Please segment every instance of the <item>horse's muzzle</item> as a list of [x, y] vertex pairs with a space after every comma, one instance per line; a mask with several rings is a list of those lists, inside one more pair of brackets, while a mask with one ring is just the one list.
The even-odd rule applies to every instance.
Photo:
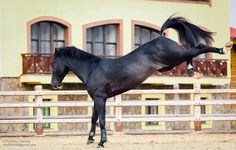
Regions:
[[58, 89], [59, 90], [63, 89], [63, 86], [61, 85], [57, 85], [59, 86], [53, 86], [54, 89]]
[[51, 84], [54, 90], [55, 89], [60, 89], [60, 91], [63, 87], [62, 84], [56, 84], [52, 82]]

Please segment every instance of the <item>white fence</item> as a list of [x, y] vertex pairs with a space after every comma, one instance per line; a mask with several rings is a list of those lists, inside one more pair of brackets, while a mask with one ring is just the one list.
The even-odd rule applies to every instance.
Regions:
[[[116, 96], [114, 101], [108, 101], [107, 106], [115, 106], [115, 117], [108, 117], [106, 120], [109, 122], [115, 122], [119, 124], [123, 122], [160, 121], [194, 121], [195, 127], [195, 131], [201, 130], [201, 121], [212, 121], [221, 120], [223, 121], [236, 120], [236, 114], [229, 114], [205, 115], [201, 114], [201, 105], [236, 105], [236, 100], [228, 99], [219, 99], [207, 100], [201, 101], [200, 95], [203, 93], [219, 94], [236, 93], [236, 89], [200, 89], [200, 85], [195, 85], [194, 89], [190, 89], [180, 90], [182, 89], [174, 90], [130, 90], [124, 94], [194, 94], [194, 100], [168, 100], [162, 101], [154, 100], [150, 101], [132, 100], [128, 100], [122, 101], [121, 95]], [[49, 95], [86, 95], [88, 92], [80, 90], [78, 91], [42, 91], [42, 86], [40, 85], [35, 87], [35, 91], [1, 91], [0, 96], [35, 96], [35, 102], [0, 103], [0, 108], [27, 108], [32, 107], [36, 108], [36, 116], [32, 117], [26, 116], [21, 116], [17, 118], [6, 117], [2, 118], [0, 115], [0, 124], [11, 124], [36, 123], [36, 133], [40, 135], [43, 133], [43, 123], [51, 123], [58, 122], [56, 123], [75, 122], [91, 122], [90, 116], [51, 116], [43, 117], [43, 108], [46, 107], [83, 107], [89, 107], [93, 106], [93, 102], [85, 101], [69, 101], [47, 102], [42, 102], [42, 96]], [[189, 114], [157, 115], [122, 115], [122, 107], [127, 106], [160, 106], [158, 105], [166, 106], [170, 105], [175, 106], [194, 106], [194, 114]], [[122, 131], [122, 127], [120, 130], [117, 125], [117, 131]]]

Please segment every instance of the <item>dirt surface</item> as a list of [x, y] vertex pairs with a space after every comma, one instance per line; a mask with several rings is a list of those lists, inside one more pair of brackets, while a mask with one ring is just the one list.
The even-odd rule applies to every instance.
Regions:
[[[162, 134], [158, 135], [112, 135], [108, 136], [108, 141], [105, 145], [104, 149], [111, 150], [236, 150], [236, 134], [186, 134], [182, 135], [170, 134]], [[96, 146], [100, 136], [96, 136], [96, 142], [91, 145], [86, 145], [87, 136], [55, 136], [51, 137], [0, 137], [0, 150], [97, 150]]]

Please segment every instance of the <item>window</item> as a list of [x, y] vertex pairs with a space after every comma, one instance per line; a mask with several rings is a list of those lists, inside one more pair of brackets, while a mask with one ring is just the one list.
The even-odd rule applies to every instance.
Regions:
[[[51, 114], [50, 109], [51, 111], [50, 107], [44, 107], [43, 110], [43, 116], [50, 116]], [[44, 128], [50, 128], [50, 123], [44, 123], [43, 129]], [[49, 101], [51, 100], [47, 100], [45, 101]]]
[[103, 56], [116, 56], [117, 54], [117, 33], [118, 25], [114, 24], [110, 24], [108, 25], [104, 25], [88, 28], [86, 31], [86, 48], [89, 53], [92, 53], [96, 55]]
[[[43, 110], [43, 117], [48, 116], [58, 116], [58, 107], [45, 107], [41, 110]], [[43, 125], [43, 129], [46, 131], [57, 131], [58, 129], [58, 123], [44, 123]], [[57, 96], [43, 96], [43, 102], [54, 102], [58, 101], [58, 100]], [[36, 116], [36, 108], [29, 108], [29, 116]], [[29, 124], [29, 131], [32, 132], [34, 131], [36, 126], [35, 125], [37, 124]], [[29, 96], [28, 98], [29, 102], [33, 102], [35, 101], [35, 97], [33, 96]]]
[[135, 48], [136, 48], [155, 38], [158, 36], [159, 32], [160, 31], [151, 28], [138, 25], [135, 25]]
[[[210, 105], [201, 105], [201, 115], [211, 115], [212, 113], [212, 106]], [[212, 128], [212, 121], [202, 121], [202, 127], [203, 129], [207, 129]], [[208, 100], [212, 99], [212, 95], [210, 94], [201, 94], [201, 100]], [[190, 106], [190, 111], [192, 115], [194, 112], [194, 107], [192, 106]], [[193, 128], [194, 128], [194, 121], [191, 121], [190, 123], [190, 127]], [[191, 94], [191, 99], [193, 99], [193, 94]]]
[[[206, 105], [201, 105], [201, 114], [206, 114]], [[201, 100], [206, 100], [208, 98], [205, 97], [201, 97]]]
[[[50, 116], [50, 107], [44, 107], [43, 110], [43, 116]], [[43, 126], [44, 129], [46, 129], [50, 128], [50, 123], [44, 123]], [[33, 116], [36, 116], [36, 108], [33, 108]], [[43, 102], [49, 102], [52, 100], [48, 99], [43, 99]], [[34, 124], [34, 130], [36, 128], [36, 124]], [[35, 101], [35, 100], [36, 99], [32, 100]]]
[[[158, 110], [158, 106], [146, 106], [145, 110], [147, 111], [145, 113], [149, 115], [154, 114], [159, 114]], [[154, 125], [158, 125], [158, 122], [146, 122], [146, 126]], [[147, 101], [154, 100], [160, 100], [156, 98], [147, 98], [144, 100], [149, 100]]]
[[[207, 109], [206, 105], [201, 105], [201, 114], [206, 115], [207, 114], [207, 110], [205, 109]], [[201, 100], [207, 100], [207, 97], [201, 97]], [[206, 121], [202, 121], [203, 124], [206, 124]]]
[[60, 47], [65, 46], [65, 27], [61, 24], [55, 22], [45, 21], [40, 21], [42, 22], [38, 22], [32, 25], [31, 26], [31, 52], [34, 53], [53, 53], [53, 52], [56, 47]]
[[[165, 106], [141, 106], [141, 114], [144, 115], [164, 115], [165, 113]], [[147, 122], [142, 122], [141, 125], [142, 130], [164, 130], [166, 129], [164, 121], [149, 121]], [[142, 94], [141, 99], [144, 101], [160, 100], [164, 100], [165, 99], [165, 95], [163, 94]]]

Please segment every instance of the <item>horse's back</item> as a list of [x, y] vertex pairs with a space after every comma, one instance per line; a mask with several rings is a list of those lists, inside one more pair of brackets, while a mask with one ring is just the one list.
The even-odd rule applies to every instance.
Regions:
[[141, 83], [146, 79], [156, 70], [166, 67], [175, 63], [176, 60], [177, 64], [179, 62], [178, 58], [182, 58], [179, 56], [182, 55], [182, 48], [175, 42], [167, 38], [162, 37], [158, 37], [147, 44], [145, 44], [139, 48], [130, 53], [129, 54], [117, 59], [100, 58], [98, 63], [96, 67], [92, 72], [86, 85], [90, 90], [95, 91], [100, 91], [105, 93], [109, 96], [113, 96], [119, 94], [128, 90]]

